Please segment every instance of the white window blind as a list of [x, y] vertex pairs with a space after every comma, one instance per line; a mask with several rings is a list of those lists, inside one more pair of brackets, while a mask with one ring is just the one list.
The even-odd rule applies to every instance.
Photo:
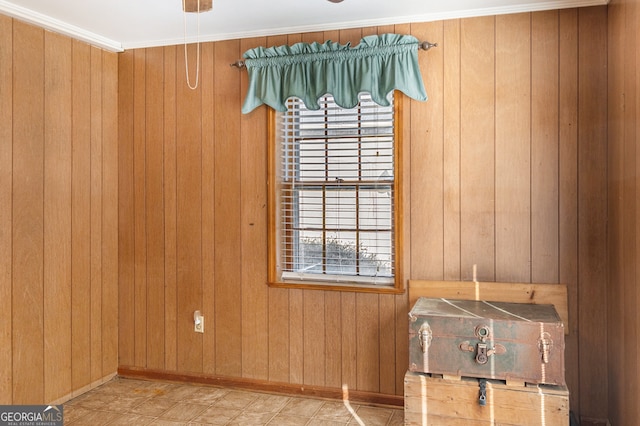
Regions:
[[341, 282], [384, 285], [393, 285], [395, 272], [394, 227], [394, 115], [393, 94], [390, 94], [391, 105], [385, 107], [374, 103], [368, 95], [362, 93], [359, 105], [352, 109], [339, 108], [328, 95], [320, 100], [320, 110], [308, 110], [299, 99], [292, 98], [287, 101], [287, 111], [278, 114], [279, 150], [279, 215], [279, 266], [283, 280]]

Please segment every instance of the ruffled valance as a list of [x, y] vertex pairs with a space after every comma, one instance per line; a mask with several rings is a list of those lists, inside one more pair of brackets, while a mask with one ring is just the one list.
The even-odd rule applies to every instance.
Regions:
[[344, 108], [354, 108], [358, 103], [358, 94], [362, 92], [369, 93], [375, 102], [384, 106], [388, 105], [387, 94], [393, 90], [398, 90], [415, 99], [423, 101], [427, 99], [417, 59], [418, 41], [414, 36], [393, 34], [365, 36], [356, 47], [351, 48], [350, 44], [342, 45], [329, 41], [322, 43], [298, 43], [291, 46], [280, 46], [268, 48], [260, 47], [248, 50], [244, 54], [250, 85], [241, 111], [246, 114], [264, 103], [279, 111], [286, 111], [285, 101], [291, 97], [299, 97], [309, 110], [319, 110], [318, 99], [327, 94], [331, 94], [338, 105]]

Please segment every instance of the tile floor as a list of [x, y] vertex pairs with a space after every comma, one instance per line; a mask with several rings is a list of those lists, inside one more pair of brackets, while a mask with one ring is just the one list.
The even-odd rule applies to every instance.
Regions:
[[351, 404], [361, 423], [348, 411], [342, 401], [320, 399], [205, 386], [179, 384], [128, 379], [117, 377], [99, 387], [64, 404], [64, 424], [73, 426], [124, 425], [274, 425], [282, 426], [297, 425], [329, 426], [363, 424], [369, 426], [402, 425], [405, 421], [402, 407], [375, 406]]

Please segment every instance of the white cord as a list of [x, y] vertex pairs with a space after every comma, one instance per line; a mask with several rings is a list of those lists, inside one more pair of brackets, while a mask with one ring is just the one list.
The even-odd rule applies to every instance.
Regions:
[[189, 68], [187, 50], [187, 22], [186, 24], [187, 18], [186, 17], [187, 15], [185, 1], [187, 0], [183, 0], [183, 10], [184, 46], [185, 68], [187, 84], [190, 89], [193, 90], [197, 89], [199, 81], [200, 57], [200, 43], [199, 39], [200, 29], [200, 0], [197, 1], [197, 33], [196, 37], [197, 49], [196, 77], [195, 85], [193, 86], [191, 85], [189, 75]]
[[343, 402], [345, 407], [360, 426], [365, 426], [365, 424], [357, 414], [350, 404], [348, 394], [348, 388], [346, 384], [343, 384], [342, 388], [343, 394]]

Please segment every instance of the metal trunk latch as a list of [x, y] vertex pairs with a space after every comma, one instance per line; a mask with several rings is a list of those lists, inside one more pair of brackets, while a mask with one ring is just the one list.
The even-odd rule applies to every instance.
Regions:
[[480, 406], [486, 406], [487, 401], [486, 394], [486, 379], [480, 379], [479, 382], [479, 397], [478, 401]]
[[487, 325], [476, 326], [475, 335], [481, 341], [474, 347], [469, 341], [465, 341], [459, 344], [459, 349], [465, 352], [476, 352], [475, 361], [479, 364], [486, 364], [491, 356], [495, 354], [502, 354], [506, 352], [506, 348], [500, 344], [495, 344], [493, 348], [489, 348], [486, 341], [490, 336], [490, 329]]
[[550, 351], [553, 345], [553, 340], [551, 339], [551, 335], [547, 332], [542, 332], [540, 338], [538, 342], [538, 347], [542, 358], [542, 362], [545, 364], [549, 363], [549, 357]]
[[432, 340], [432, 331], [427, 322], [423, 323], [418, 332], [419, 343], [423, 353], [426, 353], [429, 346]]

